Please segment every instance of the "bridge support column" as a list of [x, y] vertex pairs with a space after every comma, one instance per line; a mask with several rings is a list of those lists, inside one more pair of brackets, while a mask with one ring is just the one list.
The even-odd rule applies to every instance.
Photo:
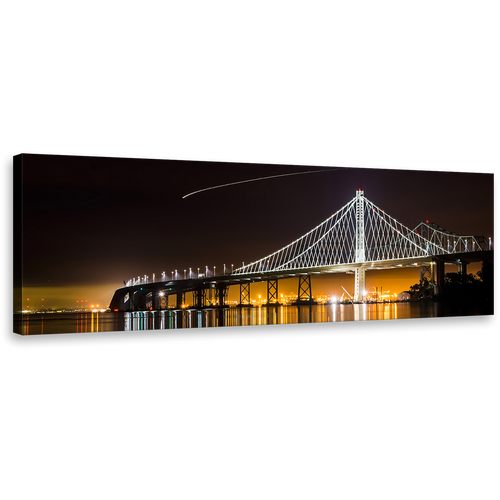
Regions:
[[460, 275], [460, 280], [462, 284], [466, 282], [467, 272], [467, 265], [468, 263], [461, 260], [458, 264], [458, 271]]
[[193, 291], [193, 297], [194, 305], [195, 303], [197, 309], [201, 309], [206, 306], [206, 292], [205, 288], [199, 288]]
[[251, 305], [250, 292], [250, 283], [240, 283], [240, 305]]
[[135, 293], [137, 292], [131, 291], [129, 293], [129, 310], [130, 312], [134, 312], [135, 310]]
[[267, 283], [267, 305], [273, 304], [277, 305], [279, 304], [278, 293], [278, 279], [274, 280], [268, 280]]
[[432, 262], [428, 265], [422, 265], [420, 269], [420, 281], [422, 282], [426, 279], [427, 279], [432, 283], [435, 281], [434, 276], [434, 262]]
[[437, 295], [441, 294], [443, 290], [444, 282], [444, 269], [445, 265], [444, 261], [440, 261], [438, 260], [434, 262], [433, 261], [433, 266], [435, 269], [435, 277], [434, 294]]
[[162, 296], [160, 295], [161, 289], [159, 290], [153, 290], [152, 293], [152, 306], [153, 310], [158, 310], [162, 308], [161, 305], [161, 300]]
[[185, 300], [185, 293], [181, 292], [183, 291], [178, 291], [176, 294], [176, 307], [177, 309], [181, 309], [183, 304]]
[[365, 277], [366, 269], [359, 267], [361, 268], [356, 268], [355, 273], [355, 288], [354, 301], [364, 301], [366, 296], [366, 282]]
[[297, 303], [305, 302], [312, 303], [313, 301], [312, 294], [311, 279], [311, 275], [305, 276], [299, 276], [298, 296]]
[[151, 291], [146, 295], [145, 308], [149, 310], [153, 310], [154, 308], [154, 291]]
[[228, 292], [228, 286], [222, 285], [220, 285], [216, 287], [216, 299], [217, 305], [222, 308], [225, 304], [227, 298]]

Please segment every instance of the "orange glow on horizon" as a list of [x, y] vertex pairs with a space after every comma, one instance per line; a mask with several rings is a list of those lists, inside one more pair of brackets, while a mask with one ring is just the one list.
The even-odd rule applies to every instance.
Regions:
[[[85, 300], [75, 299], [82, 294], [93, 297], [91, 308], [97, 303], [96, 308], [103, 309], [107, 308], [116, 289], [120, 288], [117, 283], [103, 285], [76, 287], [24, 287], [23, 296], [29, 295], [30, 299], [26, 297], [27, 305], [34, 302], [38, 308], [41, 304], [46, 309], [73, 309], [76, 304], [84, 306]], [[389, 290], [397, 294], [406, 291], [420, 280], [420, 267], [415, 266], [406, 268], [387, 270], [374, 270], [366, 272], [366, 290], [370, 293], [382, 287], [384, 293]], [[312, 276], [312, 296], [324, 295], [340, 297], [343, 293], [342, 286], [350, 293], [354, 293], [354, 274], [326, 274]], [[298, 280], [293, 278], [279, 280], [278, 285], [279, 294], [298, 294]], [[254, 299], [260, 294], [264, 300], [267, 296], [266, 281], [251, 283], [251, 295]], [[233, 301], [239, 299], [239, 285], [234, 285], [229, 287], [228, 301]], [[475, 275], [481, 268], [481, 263], [472, 263], [467, 268], [467, 272]], [[452, 272], [457, 272], [457, 266], [451, 265], [445, 267], [445, 273]]]

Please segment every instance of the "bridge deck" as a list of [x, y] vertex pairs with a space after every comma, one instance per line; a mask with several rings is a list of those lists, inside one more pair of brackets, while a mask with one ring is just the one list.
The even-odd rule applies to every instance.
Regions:
[[127, 293], [144, 296], [151, 292], [164, 292], [166, 296], [190, 292], [202, 289], [231, 286], [243, 283], [292, 278], [309, 275], [346, 274], [354, 274], [357, 268], [369, 271], [427, 266], [436, 261], [446, 264], [471, 263], [493, 259], [493, 251], [477, 251], [455, 254], [401, 259], [379, 262], [372, 262], [345, 264], [311, 268], [280, 271], [275, 270], [267, 272], [263, 270], [259, 273], [217, 275], [209, 277], [162, 281], [117, 288], [109, 308], [123, 310], [123, 300]]

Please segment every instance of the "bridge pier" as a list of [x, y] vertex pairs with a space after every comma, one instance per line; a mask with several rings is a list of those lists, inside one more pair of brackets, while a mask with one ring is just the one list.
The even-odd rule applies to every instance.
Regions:
[[197, 309], [201, 309], [206, 306], [206, 290], [204, 287], [200, 287], [193, 291], [193, 298], [194, 304]]
[[312, 300], [312, 291], [311, 287], [310, 276], [309, 275], [305, 276], [299, 276], [298, 295], [298, 301], [306, 300], [307, 301]]
[[205, 289], [203, 288], [196, 288], [193, 292], [193, 306], [197, 309], [201, 309], [205, 304]]
[[216, 293], [216, 301], [218, 306], [220, 307], [224, 307], [225, 305], [228, 293], [228, 288], [230, 287], [223, 285], [217, 285], [215, 289]]
[[444, 274], [445, 264], [443, 260], [437, 260], [432, 263], [433, 265], [433, 270], [435, 270], [435, 276], [434, 295], [438, 295], [442, 293], [444, 285], [444, 278], [445, 272]]
[[420, 281], [422, 282], [426, 279], [428, 279], [432, 284], [435, 280], [434, 275], [434, 268], [435, 264], [436, 263], [432, 262], [428, 265], [422, 265], [420, 268]]
[[145, 304], [145, 308], [149, 310], [153, 310], [154, 308], [154, 291], [150, 291], [146, 296]]
[[132, 309], [130, 310], [134, 312], [140, 310], [140, 307], [137, 295], [139, 292], [139, 290], [136, 290], [131, 293], [131, 303]]
[[131, 303], [132, 311], [145, 310], [146, 308], [147, 296], [148, 292], [147, 289], [140, 288], [139, 290], [136, 290], [130, 294], [132, 302]]
[[360, 267], [355, 269], [355, 288], [354, 301], [364, 301], [366, 294], [366, 279], [365, 275], [366, 271], [365, 268]]
[[462, 284], [466, 282], [467, 272], [467, 268], [468, 262], [466, 262], [462, 260], [460, 260], [458, 264], [458, 271], [460, 276], [460, 280]]
[[185, 301], [185, 293], [181, 291], [177, 291], [176, 296], [176, 307], [177, 309], [181, 309], [182, 307], [182, 305]]
[[314, 304], [312, 296], [311, 278], [310, 274], [305, 276], [300, 276], [299, 279], [298, 292], [298, 296], [297, 300], [295, 304], [301, 304], [305, 303], [310, 304]]
[[279, 305], [278, 290], [278, 279], [274, 280], [270, 279], [268, 280], [267, 281], [267, 300], [266, 305], [270, 306], [272, 302], [273, 305]]
[[246, 305], [249, 306], [251, 305], [250, 290], [250, 282], [246, 283], [240, 283], [240, 301], [239, 305], [242, 306]]

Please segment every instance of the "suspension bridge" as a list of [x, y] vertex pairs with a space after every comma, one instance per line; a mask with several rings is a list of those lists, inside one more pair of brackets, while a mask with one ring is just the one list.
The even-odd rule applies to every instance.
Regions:
[[168, 297], [175, 295], [177, 309], [185, 304], [186, 294], [192, 293], [191, 307], [200, 309], [208, 306], [208, 297], [213, 297], [218, 307], [226, 307], [229, 286], [240, 286], [239, 306], [251, 305], [250, 288], [253, 282], [267, 282], [267, 305], [278, 305], [278, 284], [281, 279], [298, 278], [298, 304], [313, 304], [311, 279], [314, 275], [342, 273], [354, 274], [354, 301], [363, 302], [366, 297], [366, 272], [371, 270], [394, 269], [405, 267], [420, 267], [420, 279], [429, 278], [435, 285], [435, 293], [439, 295], [443, 288], [445, 263], [458, 265], [459, 273], [466, 275], [468, 263], [493, 260], [492, 242], [481, 236], [465, 236], [452, 233], [429, 221], [423, 222], [413, 229], [408, 228], [367, 199], [362, 190], [357, 190], [354, 198], [323, 222], [286, 246], [258, 260], [223, 274], [210, 276], [187, 277], [169, 280], [163, 274], [161, 281], [149, 283], [144, 280], [131, 280], [115, 292], [110, 304], [111, 311], [131, 311], [168, 309]]

